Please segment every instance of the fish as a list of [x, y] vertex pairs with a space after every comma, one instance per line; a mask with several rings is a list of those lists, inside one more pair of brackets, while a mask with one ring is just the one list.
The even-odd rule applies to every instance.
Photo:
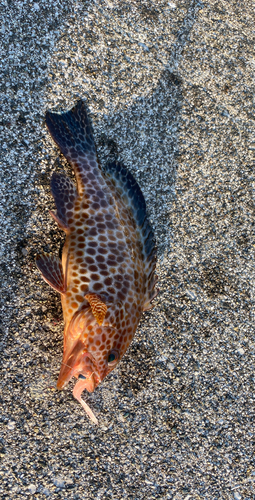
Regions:
[[52, 138], [74, 170], [77, 185], [63, 172], [54, 172], [51, 179], [51, 190], [56, 206], [56, 212], [49, 212], [66, 236], [61, 259], [50, 253], [42, 253], [36, 256], [36, 264], [44, 280], [55, 290], [61, 294], [64, 323], [64, 334], [63, 357], [56, 388], [63, 389], [74, 376], [77, 380], [73, 393], [74, 398], [79, 401], [87, 414], [94, 423], [98, 425], [98, 420], [90, 408], [81, 396], [85, 388], [90, 394], [118, 364], [127, 350], [134, 336], [142, 314], [153, 306], [152, 302], [158, 292], [155, 288], [157, 277], [155, 273], [157, 254], [154, 234], [147, 216], [145, 200], [140, 188], [132, 174], [118, 161], [108, 162], [103, 168], [99, 163], [90, 120], [84, 100], [79, 100], [73, 108], [63, 113], [46, 111], [46, 125]]

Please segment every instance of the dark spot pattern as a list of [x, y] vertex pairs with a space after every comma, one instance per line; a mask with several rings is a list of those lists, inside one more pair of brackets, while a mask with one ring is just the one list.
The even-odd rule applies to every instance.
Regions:
[[51, 180], [51, 191], [56, 205], [57, 211], [57, 215], [58, 219], [62, 222], [64, 226], [68, 227], [70, 217], [72, 216], [72, 210], [74, 206], [74, 203], [78, 195], [76, 188], [72, 182], [65, 174], [59, 173], [53, 173]]
[[[77, 189], [64, 174], [52, 174], [51, 187], [57, 209], [57, 215], [67, 235], [62, 259], [62, 263], [42, 257], [38, 261], [38, 266], [49, 283], [63, 293], [62, 300], [66, 334], [72, 338], [73, 329], [81, 321], [79, 342], [83, 350], [92, 354], [95, 361], [96, 385], [115, 367], [108, 365], [109, 352], [118, 351], [118, 361], [122, 358], [133, 338], [144, 307], [148, 305], [155, 285], [155, 258], [156, 252], [152, 229], [147, 219], [145, 201], [138, 185], [133, 176], [118, 162], [109, 163], [102, 172], [97, 160], [91, 125], [83, 102], [79, 101], [73, 109], [61, 114], [46, 112], [46, 123], [50, 133], [62, 152], [73, 167], [77, 181]], [[85, 297], [95, 293], [106, 307], [106, 313], [102, 325], [98, 324]], [[73, 349], [73, 357], [77, 356], [77, 339]]]

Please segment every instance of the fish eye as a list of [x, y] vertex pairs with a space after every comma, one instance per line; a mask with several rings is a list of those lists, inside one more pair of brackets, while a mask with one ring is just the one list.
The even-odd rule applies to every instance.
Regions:
[[115, 362], [113, 361], [117, 361], [118, 357], [118, 354], [114, 351], [113, 351], [109, 353], [108, 356], [108, 360], [107, 360], [109, 364]]
[[78, 379], [80, 379], [84, 380], [87, 378], [82, 374], [80, 373], [78, 377]]

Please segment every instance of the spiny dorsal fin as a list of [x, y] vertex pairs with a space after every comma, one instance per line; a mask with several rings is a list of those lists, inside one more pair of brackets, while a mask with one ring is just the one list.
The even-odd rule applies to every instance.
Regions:
[[91, 307], [92, 312], [96, 320], [99, 325], [102, 325], [103, 322], [107, 311], [107, 307], [106, 305], [97, 294], [93, 293], [85, 294], [85, 298], [89, 303]]
[[146, 273], [148, 277], [155, 268], [155, 262], [156, 250], [153, 231], [147, 217], [145, 200], [138, 184], [132, 174], [119, 162], [110, 162], [104, 168], [104, 172], [111, 182], [111, 187], [117, 191], [120, 191], [122, 198], [126, 198], [132, 212], [137, 225], [140, 231], [143, 248], [144, 259], [147, 263], [147, 268]]
[[64, 281], [64, 276], [61, 262], [58, 258], [51, 254], [44, 253], [37, 256], [36, 259], [36, 264], [38, 268], [41, 272], [44, 280], [54, 289], [63, 295], [66, 291], [66, 287]]

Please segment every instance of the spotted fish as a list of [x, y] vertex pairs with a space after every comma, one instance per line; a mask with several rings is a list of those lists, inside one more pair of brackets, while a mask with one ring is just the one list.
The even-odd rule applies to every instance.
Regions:
[[57, 384], [58, 389], [63, 389], [73, 376], [78, 379], [72, 394], [82, 405], [92, 420], [97, 423], [96, 418], [89, 407], [80, 397], [85, 388], [91, 393], [115, 367], [124, 355], [133, 338], [143, 311], [150, 308], [152, 299], [156, 296], [155, 281], [156, 250], [152, 229], [147, 219], [145, 201], [137, 182], [120, 162], [111, 162], [102, 169], [98, 162], [91, 126], [83, 100], [78, 102], [70, 111], [61, 114], [46, 112], [46, 124], [52, 137], [74, 170], [76, 178], [77, 186], [63, 173], [54, 173], [51, 180], [51, 190], [56, 204], [56, 213], [51, 213], [58, 225], [67, 235], [62, 254], [62, 262], [51, 254], [38, 255], [35, 262], [46, 282], [61, 294], [63, 313], [65, 322], [63, 359]]

